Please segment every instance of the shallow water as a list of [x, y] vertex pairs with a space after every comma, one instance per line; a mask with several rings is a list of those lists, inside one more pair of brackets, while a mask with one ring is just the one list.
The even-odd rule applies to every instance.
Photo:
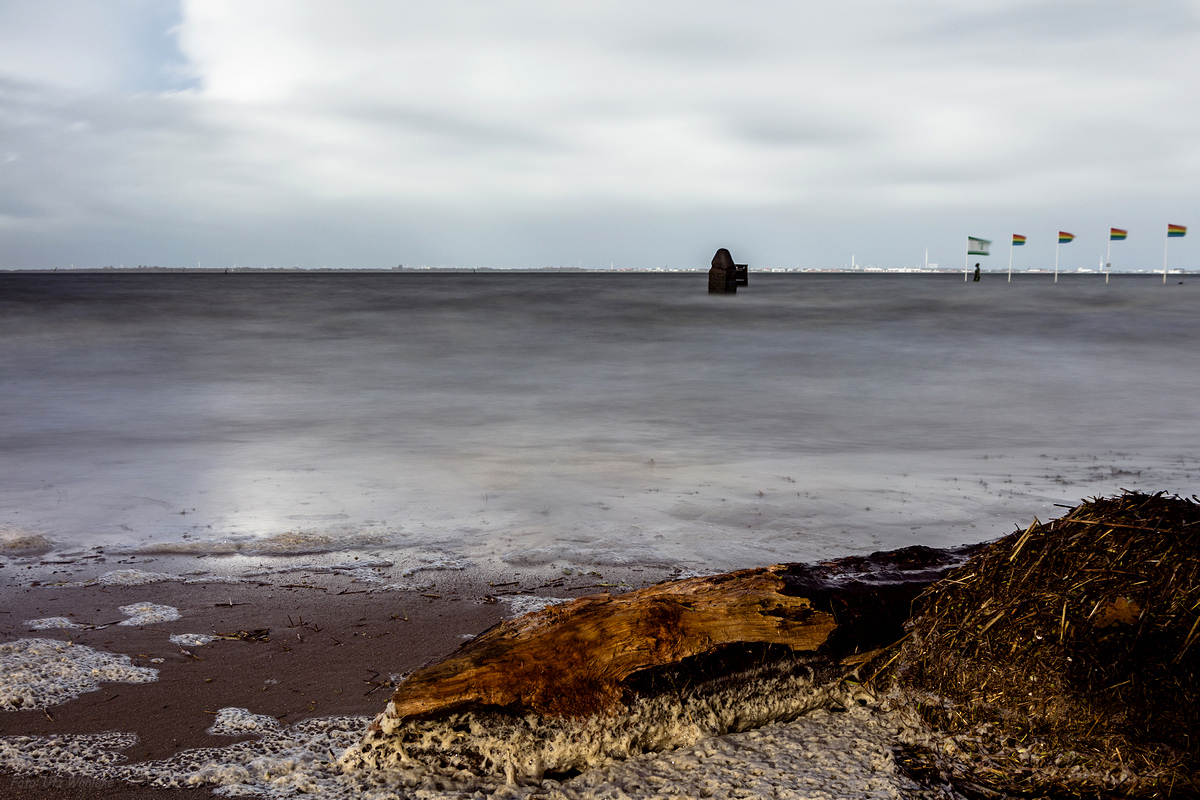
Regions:
[[993, 538], [1087, 496], [1137, 488], [1192, 494], [1200, 471], [1200, 288], [1137, 278], [1019, 276], [967, 284], [949, 275], [756, 275], [736, 296], [708, 296], [701, 274], [284, 274], [271, 275], [0, 275], [0, 539], [10, 543], [44, 536], [62, 553], [99, 545], [149, 553], [242, 553], [257, 556], [370, 549], [406, 565], [557, 568], [642, 564], [705, 571], [921, 544], [942, 546]]

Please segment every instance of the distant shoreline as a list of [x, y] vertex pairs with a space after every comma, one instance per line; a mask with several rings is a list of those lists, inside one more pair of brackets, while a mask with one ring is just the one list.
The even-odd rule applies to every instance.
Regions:
[[[148, 266], [144, 267], [58, 268], [48, 269], [0, 269], [0, 274], [69, 274], [73, 275], [110, 274], [411, 274], [416, 273], [461, 274], [485, 273], [490, 274], [578, 274], [599, 275], [622, 274], [705, 274], [708, 268], [655, 268], [593, 269], [574, 267], [512, 268], [478, 267], [348, 268], [310, 268], [240, 267], [220, 268]], [[760, 275], [785, 274], [894, 275], [963, 275], [963, 269], [928, 269], [918, 268], [879, 268], [857, 269], [809, 268], [751, 268], [749, 272]], [[1162, 277], [1162, 270], [1114, 271], [1109, 275]], [[1059, 277], [1086, 276], [1103, 277], [1105, 273], [1097, 270], [1075, 271], [1059, 270]], [[1012, 274], [1024, 276], [1054, 275], [1053, 269], [1013, 270]], [[1169, 269], [1166, 275], [1181, 277], [1200, 273], [1179, 269]], [[1009, 274], [1006, 269], [981, 270], [984, 275], [997, 276]]]

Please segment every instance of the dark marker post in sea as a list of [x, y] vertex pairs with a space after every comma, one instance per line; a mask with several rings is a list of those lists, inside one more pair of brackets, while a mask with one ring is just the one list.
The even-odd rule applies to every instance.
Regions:
[[717, 251], [712, 260], [709, 274], [708, 293], [736, 293], [738, 285], [748, 286], [748, 265], [742, 264], [735, 264], [729, 251], [722, 247]]

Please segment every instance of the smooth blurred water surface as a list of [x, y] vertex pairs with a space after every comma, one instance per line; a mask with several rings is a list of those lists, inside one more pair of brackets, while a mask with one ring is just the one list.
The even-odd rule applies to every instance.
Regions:
[[1200, 285], [1142, 277], [1067, 276], [1055, 285], [1048, 276], [987, 277], [977, 285], [949, 275], [753, 275], [736, 296], [709, 296], [703, 274], [453, 274], [406, 272], [373, 274], [0, 274], [0, 525], [73, 547], [124, 544], [152, 552], [295, 552], [363, 547], [406, 552], [419, 559], [534, 566], [648, 563], [720, 569], [922, 543], [944, 545], [992, 538], [1086, 496], [1137, 488], [1192, 494], [1200, 468]]

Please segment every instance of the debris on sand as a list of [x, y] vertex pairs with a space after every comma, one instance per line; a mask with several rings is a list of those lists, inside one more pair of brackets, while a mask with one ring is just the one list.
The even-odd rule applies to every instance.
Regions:
[[1200, 665], [1200, 505], [1193, 499], [1126, 492], [1120, 497], [1090, 500], [1052, 522], [1034, 524], [995, 542], [916, 600], [910, 635], [894, 665], [894, 697], [913, 714], [913, 747], [903, 758], [910, 769], [986, 798], [1008, 795], [1071, 797], [1119, 796], [1144, 798], [1196, 796], [1200, 789], [1195, 770], [1200, 760], [1200, 707], [1196, 674]]

